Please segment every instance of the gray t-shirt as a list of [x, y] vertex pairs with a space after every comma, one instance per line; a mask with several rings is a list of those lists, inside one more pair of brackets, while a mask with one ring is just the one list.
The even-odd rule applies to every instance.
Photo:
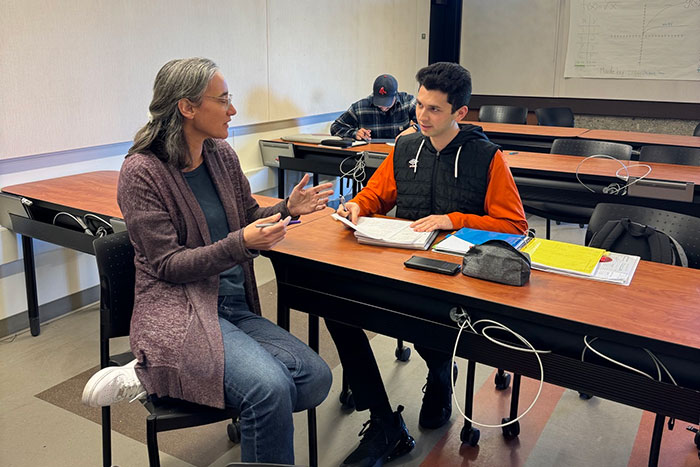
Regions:
[[[190, 172], [182, 172], [185, 178], [204, 213], [210, 234], [212, 243], [225, 238], [230, 231], [225, 212], [222, 204], [205, 163]], [[236, 265], [220, 274], [219, 291], [219, 296], [236, 296], [242, 304], [246, 304], [244, 285], [244, 273], [241, 265]]]

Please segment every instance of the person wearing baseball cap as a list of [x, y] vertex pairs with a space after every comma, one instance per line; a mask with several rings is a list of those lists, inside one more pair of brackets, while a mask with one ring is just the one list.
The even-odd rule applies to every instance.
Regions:
[[415, 110], [416, 102], [414, 96], [404, 92], [399, 92], [396, 78], [388, 74], [382, 74], [375, 79], [372, 94], [352, 104], [350, 108], [334, 121], [330, 129], [332, 135], [368, 141], [372, 139], [393, 139], [414, 125], [416, 117]]

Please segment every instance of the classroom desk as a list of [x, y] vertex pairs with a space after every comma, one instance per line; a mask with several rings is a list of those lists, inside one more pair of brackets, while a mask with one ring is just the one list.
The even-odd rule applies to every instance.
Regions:
[[[289, 321], [289, 308], [310, 313], [310, 329], [317, 330], [318, 316], [335, 320], [451, 353], [458, 329], [450, 317], [450, 309], [462, 306], [473, 320], [489, 318], [504, 323], [530, 340], [538, 349], [551, 349], [554, 353], [542, 355], [545, 381], [659, 414], [655, 426], [649, 465], [656, 465], [665, 415], [697, 424], [700, 419], [700, 386], [696, 373], [700, 356], [700, 270], [686, 269], [642, 261], [629, 287], [533, 271], [530, 282], [523, 287], [512, 287], [458, 275], [454, 277], [403, 268], [403, 262], [414, 254], [458, 262], [460, 258], [429, 252], [358, 245], [351, 231], [327, 216], [290, 233], [284, 241], [265, 254], [271, 259], [276, 272], [278, 293], [278, 322], [283, 326]], [[585, 335], [651, 350], [665, 362], [674, 361], [674, 370], [686, 368], [689, 372], [677, 386], [658, 382], [630, 372], [580, 360], [582, 340]], [[463, 332], [458, 351], [459, 355], [489, 365], [539, 379], [539, 368], [533, 355], [515, 351], [493, 344], [483, 337]], [[311, 339], [309, 345], [318, 346], [317, 340]]]
[[[108, 221], [112, 217], [122, 219], [122, 214], [117, 203], [117, 189], [118, 171], [98, 171], [14, 185], [2, 188], [2, 192], [12, 194], [30, 199], [33, 203], [31, 210], [33, 218], [29, 219], [11, 215], [13, 230], [21, 235], [29, 318], [31, 334], [36, 337], [40, 332], [40, 322], [32, 238], [34, 238], [90, 254], [94, 254], [92, 243], [95, 237], [63, 227], [53, 225], [52, 220], [57, 212], [65, 211], [80, 216], [90, 213], [98, 215]], [[280, 201], [276, 198], [253, 194], [260, 206], [271, 206]], [[325, 210], [302, 216], [302, 222], [309, 222], [324, 216], [331, 212], [330, 207]], [[292, 230], [302, 224], [287, 227]]]
[[500, 145], [505, 150], [518, 150], [542, 152], [548, 153], [555, 138], [574, 138], [579, 137], [589, 130], [584, 128], [547, 126], [520, 124], [465, 121], [461, 123], [468, 123], [482, 127], [485, 133], [489, 138], [493, 142]]
[[[629, 176], [636, 177], [644, 175], [648, 169], [639, 166], [639, 161], [616, 161], [605, 158], [596, 158], [585, 160], [586, 157], [528, 152], [503, 151], [523, 200], [550, 202], [564, 202], [578, 206], [594, 207], [598, 202], [610, 202], [645, 206], [700, 217], [700, 167], [657, 163], [645, 163], [653, 169], [646, 179], [673, 182], [693, 182], [693, 201], [681, 201], [661, 198], [624, 195], [605, 194], [601, 191], [611, 183], [626, 184], [623, 180], [616, 178], [615, 174], [619, 170], [620, 175], [626, 175], [626, 171], [621, 169], [621, 163], [629, 169]], [[585, 188], [575, 177], [578, 168], [580, 179], [595, 191], [594, 193]]]
[[[381, 154], [388, 154], [391, 149], [389, 145], [382, 143], [371, 143], [355, 147], [343, 148], [306, 143], [294, 143], [294, 158], [280, 157], [278, 172], [278, 198], [283, 199], [287, 196], [286, 192], [284, 170], [291, 170], [306, 172], [313, 172], [315, 176], [319, 174], [336, 176], [344, 175], [340, 168], [342, 162], [344, 171], [348, 171], [354, 167], [357, 156], [366, 151]], [[366, 182], [374, 171], [373, 169], [367, 169]], [[358, 181], [353, 183], [353, 192], [357, 191]], [[314, 184], [318, 184], [318, 179], [314, 177]], [[283, 142], [280, 138], [274, 142]]]
[[612, 130], [599, 130], [591, 129], [580, 135], [578, 137], [586, 139], [591, 139], [609, 141], [623, 143], [631, 145], [634, 149], [638, 149], [642, 146], [647, 145], [657, 145], [680, 146], [700, 148], [700, 137], [696, 136], [674, 135]]
[[[562, 202], [562, 200], [574, 205], [594, 207], [598, 202], [613, 202], [640, 205], [677, 212], [700, 217], [700, 167], [655, 163], [650, 163], [653, 172], [647, 178], [675, 182], [691, 182], [695, 184], [693, 201], [689, 202], [664, 199], [606, 194], [602, 193], [603, 188], [613, 183], [622, 183], [615, 175], [620, 166], [618, 162], [602, 158], [590, 159], [583, 163], [579, 170], [582, 180], [596, 191], [591, 192], [576, 180], [576, 168], [586, 158], [579, 156], [556, 155], [547, 153], [503, 150], [504, 154], [514, 177], [522, 198], [531, 201]], [[304, 143], [294, 143], [295, 158], [279, 157], [280, 166], [278, 170], [280, 197], [284, 197], [284, 170], [293, 170], [341, 176], [340, 162], [349, 157], [345, 166], [346, 170], [354, 165], [355, 156], [366, 150], [377, 153], [388, 153], [392, 148], [384, 144], [374, 144], [344, 149]], [[629, 170], [632, 177], [643, 175], [647, 170], [633, 167]], [[366, 168], [365, 184], [374, 171], [372, 168]], [[621, 161], [626, 166], [634, 166], [639, 162]], [[542, 127], [530, 126], [531, 128], [562, 129], [559, 127]], [[360, 185], [355, 184], [353, 194]], [[519, 127], [528, 125], [508, 125]]]

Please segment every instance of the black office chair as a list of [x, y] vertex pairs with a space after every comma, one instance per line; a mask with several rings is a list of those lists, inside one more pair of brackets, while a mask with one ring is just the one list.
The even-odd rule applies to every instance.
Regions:
[[606, 155], [614, 157], [621, 160], [630, 160], [632, 153], [632, 147], [626, 144], [604, 141], [584, 139], [573, 139], [559, 138], [554, 140], [550, 153], [555, 154], [584, 156], [599, 155]]
[[574, 115], [571, 109], [567, 107], [552, 107], [548, 108], [539, 108], [534, 111], [538, 121], [538, 125], [566, 127], [574, 127]]
[[673, 146], [643, 146], [640, 151], [639, 162], [653, 162], [684, 165], [700, 166], [700, 148], [696, 148]]
[[[109, 339], [128, 335], [134, 299], [134, 251], [127, 232], [120, 232], [94, 240], [94, 246], [100, 281], [100, 350], [101, 368], [113, 365], [123, 365], [134, 358], [130, 353], [111, 356], [109, 349]], [[149, 412], [147, 419], [147, 443], [150, 467], [160, 466], [157, 438], [159, 432], [204, 425], [229, 419], [233, 422], [226, 429], [232, 442], [240, 442], [240, 427], [237, 422], [238, 414], [234, 409], [217, 409], [170, 398], [150, 398], [143, 404]], [[111, 466], [111, 415], [109, 406], [102, 408], [103, 463], [105, 467]]]
[[695, 128], [693, 134], [693, 136], [700, 136], [700, 123], [698, 123], [698, 124]]
[[504, 123], [525, 124], [526, 122], [528, 110], [526, 107], [522, 107], [502, 105], [484, 105], [480, 107], [478, 117], [479, 121], [488, 122]]
[[[546, 238], [549, 239], [551, 234], [551, 221], [579, 224], [582, 228], [587, 222], [593, 211], [592, 207], [579, 206], [553, 201], [539, 201], [523, 200], [525, 211], [546, 219]], [[584, 139], [555, 139], [550, 150], [552, 154], [587, 156], [602, 154], [611, 156], [621, 160], [631, 160], [632, 147], [626, 144]]]

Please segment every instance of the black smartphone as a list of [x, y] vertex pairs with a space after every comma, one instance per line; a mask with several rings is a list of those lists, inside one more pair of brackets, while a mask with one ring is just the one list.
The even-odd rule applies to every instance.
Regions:
[[439, 260], [417, 256], [413, 256], [403, 263], [407, 268], [412, 268], [449, 275], [453, 275], [460, 271], [462, 265], [446, 261]]

